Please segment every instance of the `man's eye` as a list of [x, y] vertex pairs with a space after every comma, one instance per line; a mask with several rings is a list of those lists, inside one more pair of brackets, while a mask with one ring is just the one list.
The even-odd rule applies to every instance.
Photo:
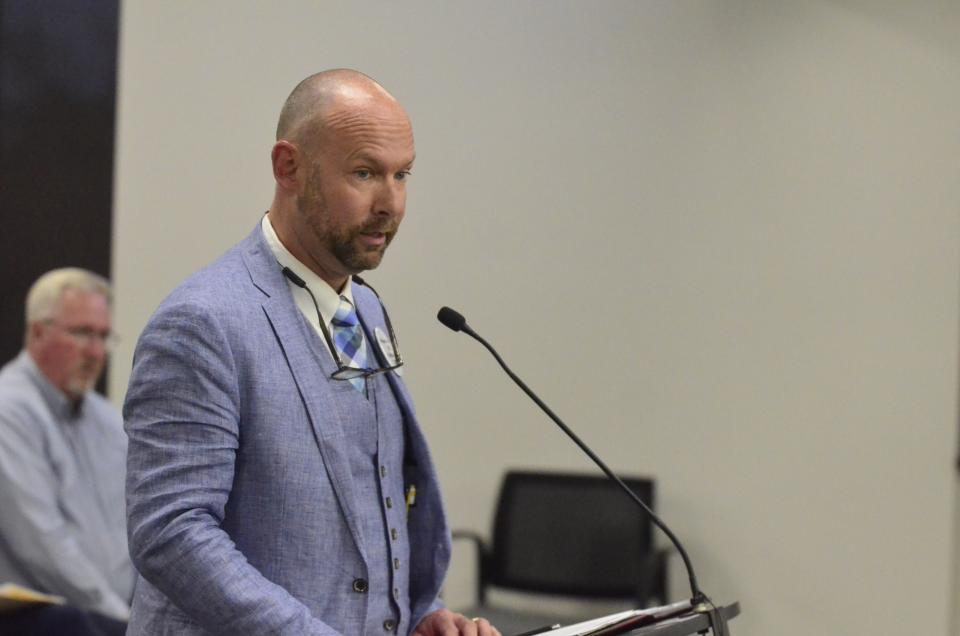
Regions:
[[356, 176], [363, 180], [369, 179], [372, 173], [368, 170], [363, 169], [355, 171]]
[[411, 175], [411, 171], [407, 170], [399, 172], [394, 176], [397, 181], [404, 181], [408, 179]]

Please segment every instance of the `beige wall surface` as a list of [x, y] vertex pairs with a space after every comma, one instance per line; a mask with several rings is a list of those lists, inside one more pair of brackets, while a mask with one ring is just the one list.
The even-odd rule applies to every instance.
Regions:
[[[177, 283], [247, 234], [271, 201], [271, 134], [280, 105], [296, 81], [316, 70], [347, 65], [372, 74], [399, 97], [413, 117], [418, 153], [405, 225], [380, 270], [368, 275], [391, 309], [422, 423], [431, 440], [453, 525], [488, 532], [499, 477], [508, 466], [594, 470], [504, 376], [480, 346], [443, 328], [433, 317], [447, 303], [504, 352], [509, 363], [618, 471], [658, 477], [661, 513], [686, 543], [702, 585], [717, 601], [741, 600], [744, 612], [734, 625], [737, 636], [829, 634], [956, 634], [955, 527], [960, 263], [960, 5], [951, 2], [543, 1], [501, 2], [209, 2], [127, 2], [123, 5], [114, 237], [118, 328], [125, 339], [112, 364], [111, 394], [122, 401], [136, 337], [157, 304]], [[453, 576], [447, 594], [462, 601], [469, 592], [467, 576]], [[682, 573], [675, 567], [674, 592], [685, 595]], [[458, 549], [455, 570], [470, 566]]]

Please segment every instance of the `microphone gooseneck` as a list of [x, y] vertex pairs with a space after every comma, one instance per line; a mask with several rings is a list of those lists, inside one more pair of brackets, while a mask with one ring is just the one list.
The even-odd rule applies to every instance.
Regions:
[[711, 601], [699, 588], [694, 570], [686, 551], [676, 536], [658, 516], [551, 410], [507, 365], [495, 349], [483, 338], [469, 327], [464, 316], [451, 308], [444, 306], [439, 311], [437, 317], [439, 321], [453, 331], [466, 333], [483, 345], [494, 357], [504, 371], [607, 476], [612, 480], [638, 505], [646, 512], [657, 527], [663, 531], [677, 549], [684, 563], [687, 572], [692, 595], [691, 603], [694, 607], [704, 603], [712, 605]]

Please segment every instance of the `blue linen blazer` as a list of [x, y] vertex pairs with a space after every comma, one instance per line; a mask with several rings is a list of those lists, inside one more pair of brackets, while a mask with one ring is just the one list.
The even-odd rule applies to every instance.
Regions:
[[[138, 341], [123, 414], [129, 438], [127, 489], [128, 527], [130, 554], [139, 573], [128, 634], [189, 636], [209, 633], [319, 635], [362, 633], [369, 595], [354, 590], [354, 579], [367, 578], [366, 556], [356, 524], [357, 511], [380, 502], [361, 500], [352, 482], [344, 443], [354, 418], [333, 397], [337, 390], [353, 391], [349, 384], [327, 380], [336, 367], [324, 344], [296, 307], [287, 283], [258, 225], [250, 235], [213, 264], [185, 281], [159, 306]], [[434, 468], [405, 385], [395, 373], [386, 374], [406, 421], [405, 484], [415, 484], [418, 503], [409, 511], [411, 631], [429, 611], [441, 606], [437, 596], [450, 559], [450, 538]], [[380, 303], [369, 290], [356, 284], [353, 296], [369, 342], [375, 348], [374, 328], [386, 329]]]

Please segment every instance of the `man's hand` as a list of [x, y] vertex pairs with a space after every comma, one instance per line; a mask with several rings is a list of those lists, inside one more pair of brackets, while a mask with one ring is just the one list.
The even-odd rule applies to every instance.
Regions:
[[444, 608], [427, 615], [419, 624], [412, 636], [501, 636], [500, 632], [485, 619], [481, 618], [469, 619], [462, 614], [458, 614]]

